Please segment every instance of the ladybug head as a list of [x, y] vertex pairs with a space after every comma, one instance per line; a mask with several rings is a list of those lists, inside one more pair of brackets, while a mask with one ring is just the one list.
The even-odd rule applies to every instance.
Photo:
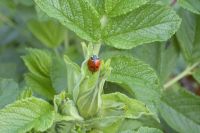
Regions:
[[91, 58], [91, 60], [99, 60], [99, 57], [97, 55], [93, 55]]

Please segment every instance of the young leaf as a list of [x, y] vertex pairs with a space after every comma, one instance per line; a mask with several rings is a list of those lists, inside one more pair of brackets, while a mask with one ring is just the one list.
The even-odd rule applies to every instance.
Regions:
[[199, 14], [200, 14], [200, 1], [198, 0], [178, 0], [179, 4], [184, 8], [194, 13]]
[[67, 69], [67, 88], [68, 92], [72, 97], [74, 89], [78, 82], [79, 82], [80, 78], [81, 70], [79, 66], [75, 63], [72, 61], [71, 61], [65, 54], [64, 59]]
[[59, 23], [55, 21], [51, 20], [45, 21], [41, 21], [33, 20], [28, 23], [28, 26], [30, 30], [38, 40], [39, 40], [45, 45], [50, 48], [54, 48], [61, 44], [62, 41], [64, 41], [64, 36], [65, 32], [64, 31], [64, 27]]
[[175, 130], [178, 132], [185, 133], [190, 133], [188, 132], [195, 133], [199, 133], [200, 129], [200, 116], [197, 114], [200, 114], [200, 99], [199, 97], [192, 94], [182, 89], [184, 88], [180, 88], [179, 90], [176, 89], [165, 92], [162, 98], [162, 101], [164, 101], [160, 104], [159, 109], [161, 115], [168, 124], [169, 125]]
[[137, 46], [142, 44], [147, 43], [158, 41], [165, 41], [171, 37], [177, 30], [179, 26], [181, 21], [180, 19], [173, 10], [164, 6], [153, 4], [147, 4], [145, 5], [140, 7], [125, 15], [113, 18], [110, 19], [107, 26], [105, 28], [103, 32], [103, 38], [106, 44], [107, 44], [114, 47], [122, 49], [130, 49]]
[[136, 0], [105, 0], [105, 10], [108, 15], [112, 17], [114, 17], [122, 15], [127, 13], [137, 8], [138, 8], [143, 5], [147, 3], [150, 0], [138, 0], [140, 1]]
[[125, 118], [135, 119], [139, 117], [140, 117], [141, 114], [146, 113], [150, 113], [150, 111], [145, 107], [144, 103], [141, 102], [137, 100], [130, 98], [123, 94], [118, 92], [115, 93], [107, 94], [102, 95], [103, 101], [102, 109], [101, 110], [99, 114], [99, 116], [116, 116], [120, 117], [121, 116]]
[[[59, 114], [61, 118], [60, 122], [61, 120], [62, 122], [62, 119], [66, 121], [68, 120], [64, 119], [65, 116], [69, 118], [69, 121], [82, 121], [83, 119], [79, 114], [79, 113], [75, 104], [74, 101], [70, 100], [66, 93], [67, 92], [64, 92], [60, 93], [61, 94], [55, 96], [54, 99], [54, 108], [55, 112]], [[56, 119], [59, 120], [59, 118]]]
[[27, 55], [22, 57], [24, 62], [26, 66], [30, 72], [36, 75], [45, 77], [49, 77], [50, 73], [49, 69], [50, 69], [52, 62], [50, 53], [48, 53], [48, 52], [36, 49], [27, 49], [28, 53]]
[[[50, 72], [51, 70], [51, 74], [50, 74], [53, 87], [55, 88], [57, 93], [59, 93], [63, 90], [67, 89], [67, 83], [68, 85], [67, 79], [68, 79], [67, 75], [68, 77], [67, 67], [65, 63], [63, 58], [57, 57], [52, 57], [52, 64]], [[72, 80], [71, 78], [70, 80]]]
[[23, 99], [15, 102], [14, 103], [7, 106], [4, 109], [0, 110], [0, 132], [5, 133], [24, 133], [32, 129], [36, 130], [37, 131], [44, 131], [50, 127], [53, 123], [54, 115], [53, 107], [48, 103], [45, 101], [44, 100], [32, 97], [32, 98]]
[[51, 80], [48, 78], [36, 75], [32, 73], [27, 73], [25, 76], [26, 85], [31, 88], [32, 88], [35, 93], [37, 93], [37, 94], [49, 99], [53, 99], [53, 97], [55, 93], [55, 91], [53, 87], [52, 88]]
[[150, 107], [152, 107], [156, 101], [158, 102], [160, 97], [159, 82], [159, 80], [154, 70], [148, 65], [134, 58], [125, 56], [116, 56], [111, 59], [111, 65], [112, 69], [111, 74], [108, 80], [108, 81], [113, 82], [120, 84], [124, 84], [129, 86], [125, 89], [128, 89], [130, 93], [131, 92], [135, 93], [136, 99], [138, 99], [142, 101], [148, 105]]
[[100, 23], [100, 18], [98, 13], [92, 5], [86, 0], [39, 0], [34, 0], [37, 5], [45, 12], [46, 12], [48, 16], [52, 17], [59, 20], [60, 22], [68, 28], [76, 33], [77, 35], [86, 40], [94, 42], [98, 41], [100, 38], [100, 34], [99, 30], [101, 26]]
[[148, 126], [147, 121], [151, 121], [151, 123], [152, 123], [156, 122], [152, 115], [142, 102], [132, 99], [121, 93], [112, 93], [108, 94], [105, 94], [102, 96], [103, 100], [103, 104], [102, 108], [99, 113], [97, 118], [91, 119], [85, 122], [87, 123], [91, 123], [89, 124], [92, 128], [97, 129], [102, 131], [105, 133], [116, 132], [120, 132], [130, 129], [134, 130], [137, 129], [142, 126]]
[[1, 79], [0, 77], [0, 109], [4, 107], [6, 105], [16, 100], [17, 95], [18, 97], [19, 91], [18, 85], [14, 80], [10, 79]]
[[94, 73], [91, 72], [88, 68], [87, 64], [88, 58], [85, 58], [87, 59], [83, 62], [81, 70], [81, 79], [79, 85], [78, 83], [78, 88], [76, 88], [74, 89], [78, 89], [78, 95], [76, 104], [82, 117], [87, 118], [92, 117], [96, 115], [100, 109], [102, 105], [102, 101], [101, 94], [102, 93], [104, 84], [106, 80], [110, 74], [111, 70], [110, 65], [110, 60], [108, 60], [105, 62], [102, 61], [101, 64], [100, 70]]
[[23, 56], [23, 61], [24, 59], [25, 64], [30, 72], [26, 74], [25, 80], [26, 80], [27, 85], [37, 93], [48, 98], [48, 99], [52, 99], [55, 92], [54, 88], [52, 87], [52, 83], [50, 77], [50, 70], [52, 63], [52, 61], [50, 53], [41, 50], [33, 49], [28, 49], [29, 54], [25, 56]]
[[19, 100], [20, 100], [32, 97], [33, 93], [32, 95], [32, 90], [29, 88], [25, 88], [20, 94], [17, 98]]

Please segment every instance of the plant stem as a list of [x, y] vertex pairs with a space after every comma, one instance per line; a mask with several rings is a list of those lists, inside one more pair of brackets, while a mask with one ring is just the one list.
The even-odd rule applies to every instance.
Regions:
[[199, 65], [199, 61], [198, 63], [196, 63], [193, 65], [189, 67], [188, 67], [181, 73], [168, 82], [164, 85], [164, 90], [168, 89], [168, 88], [180, 80], [184, 77], [190, 75], [193, 69]]

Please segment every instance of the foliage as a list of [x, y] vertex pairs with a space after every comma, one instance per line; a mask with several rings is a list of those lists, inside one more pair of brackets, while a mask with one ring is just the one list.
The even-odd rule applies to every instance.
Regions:
[[[187, 85], [181, 84], [179, 81], [186, 77], [192, 77], [195, 84], [192, 87], [196, 89], [200, 86], [200, 40], [199, 36], [200, 30], [200, 0], [158, 0], [38, 0], [14, 0], [12, 1], [0, 1], [0, 98], [0, 132], [13, 133], [134, 133], [177, 133], [175, 132], [186, 133], [190, 132], [195, 133], [200, 133], [200, 100], [199, 96], [188, 91]], [[100, 56], [100, 68], [97, 72], [93, 72], [88, 69], [88, 61], [93, 55]]]

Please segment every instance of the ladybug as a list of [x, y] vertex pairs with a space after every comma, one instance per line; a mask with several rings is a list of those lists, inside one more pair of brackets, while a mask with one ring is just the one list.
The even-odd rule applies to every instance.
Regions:
[[101, 63], [101, 62], [98, 56], [97, 55], [93, 55], [88, 61], [87, 66], [88, 64], [88, 69], [92, 72], [97, 72], [99, 70]]

